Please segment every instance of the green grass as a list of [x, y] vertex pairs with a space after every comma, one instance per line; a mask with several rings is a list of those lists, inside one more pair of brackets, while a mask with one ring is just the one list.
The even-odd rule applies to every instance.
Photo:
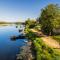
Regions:
[[37, 53], [36, 56], [37, 59], [35, 60], [60, 60], [60, 58], [57, 57], [60, 57], [60, 53], [59, 53], [53, 49], [49, 47], [43, 43], [42, 39], [38, 38], [37, 37], [34, 41], [35, 49]]
[[[35, 48], [32, 49], [36, 51], [35, 54], [36, 52], [36, 58], [35, 56], [36, 60], [60, 60], [60, 53], [52, 48], [51, 48], [44, 44], [43, 40], [40, 38], [35, 35], [37, 34], [35, 34], [29, 30], [27, 28], [28, 32], [26, 35], [28, 38], [28, 39], [32, 41]], [[60, 36], [58, 36], [57, 35], [58, 39], [60, 39]], [[56, 37], [56, 36], [55, 36], [55, 37]]]
[[59, 42], [60, 42], [60, 35], [55, 35], [57, 36], [53, 36], [51, 37]]
[[[33, 43], [35, 47], [34, 49], [36, 50], [36, 60], [60, 60], [60, 53], [59, 53], [53, 49], [44, 44], [41, 38], [36, 37], [31, 31], [27, 36], [29, 36], [29, 39], [32, 40]], [[34, 38], [34, 36], [35, 36], [35, 37]], [[59, 58], [58, 59], [58, 57], [59, 57]]]

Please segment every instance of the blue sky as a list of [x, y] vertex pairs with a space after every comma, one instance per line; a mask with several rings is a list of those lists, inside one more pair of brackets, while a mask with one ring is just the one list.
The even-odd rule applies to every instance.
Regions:
[[45, 7], [46, 6], [51, 3], [56, 4], [60, 4], [60, 0], [0, 0], [0, 21], [20, 21], [18, 20], [23, 21], [24, 21], [28, 18], [36, 18], [40, 15], [41, 9]]

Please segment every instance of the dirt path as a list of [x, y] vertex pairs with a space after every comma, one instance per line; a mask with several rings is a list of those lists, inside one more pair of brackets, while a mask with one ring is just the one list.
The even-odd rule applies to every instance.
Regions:
[[40, 32], [39, 32], [33, 29], [30, 30], [37, 33], [37, 34], [41, 34], [44, 36], [40, 38], [44, 41], [45, 44], [52, 48], [59, 49], [60, 49], [60, 46], [58, 42], [49, 36], [46, 36], [42, 34], [44, 33]]
[[50, 37], [43, 37], [41, 38], [45, 43], [45, 44], [53, 48], [58, 49], [60, 48], [60, 46], [58, 42]]

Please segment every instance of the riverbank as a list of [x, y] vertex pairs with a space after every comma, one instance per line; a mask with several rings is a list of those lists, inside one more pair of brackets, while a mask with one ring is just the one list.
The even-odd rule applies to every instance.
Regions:
[[[42, 35], [42, 37], [40, 32], [38, 35], [37, 31], [33, 32], [32, 30], [31, 32], [31, 29], [26, 30], [30, 32], [27, 32], [26, 37], [27, 35], [28, 39], [30, 39], [32, 42], [34, 46], [33, 50], [35, 54], [35, 60], [60, 60], [60, 53], [57, 49], [53, 49], [55, 48], [49, 46], [48, 43], [45, 43], [42, 38], [43, 37], [48, 37], [44, 35]], [[53, 43], [54, 46], [54, 42], [49, 42], [52, 43]], [[49, 39], [48, 42], [50, 41]], [[39, 34], [40, 36], [38, 36]]]
[[[47, 45], [48, 43], [46, 43], [43, 41], [42, 37], [47, 37], [40, 32], [40, 33], [37, 33], [37, 31], [33, 31], [32, 30], [28, 28], [28, 29], [27, 28], [25, 32], [26, 32], [26, 37], [28, 39], [27, 46], [25, 46], [23, 50], [24, 52], [23, 52], [23, 56], [25, 56], [23, 60], [60, 60], [60, 52], [53, 48], [48, 45]], [[48, 42], [51, 40], [48, 40]], [[54, 42], [52, 42], [53, 44]], [[24, 55], [24, 54], [26, 54]], [[19, 57], [21, 56], [21, 55]], [[21, 53], [22, 53], [22, 52]], [[27, 56], [28, 55], [28, 56]]]
[[28, 45], [21, 47], [21, 50], [19, 54], [17, 54], [17, 60], [32, 60], [33, 59], [32, 52], [32, 43], [33, 42], [29, 41], [25, 43]]

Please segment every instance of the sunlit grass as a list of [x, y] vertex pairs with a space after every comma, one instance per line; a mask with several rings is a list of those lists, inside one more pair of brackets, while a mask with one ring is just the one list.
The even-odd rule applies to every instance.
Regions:
[[26, 36], [28, 37], [28, 39], [32, 40], [33, 44], [34, 44], [35, 48], [32, 49], [36, 51], [36, 53], [35, 51], [36, 55], [36, 60], [60, 60], [60, 53], [54, 49], [46, 45], [45, 44], [41, 38], [36, 36], [34, 33], [28, 30], [28, 32]]
[[60, 35], [55, 35], [57, 36], [53, 36], [51, 37], [59, 42], [60, 42]]

